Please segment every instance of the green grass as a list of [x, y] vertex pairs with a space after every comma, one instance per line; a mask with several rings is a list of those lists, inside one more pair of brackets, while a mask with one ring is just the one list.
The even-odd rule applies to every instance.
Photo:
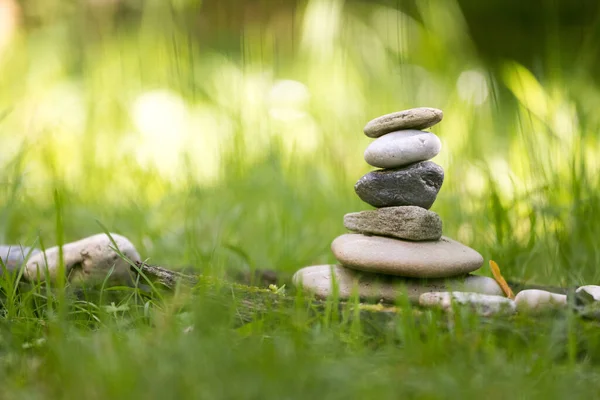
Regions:
[[[439, 107], [446, 116], [433, 130], [443, 140], [443, 152], [434, 160], [446, 169], [445, 183], [433, 208], [444, 220], [444, 232], [497, 261], [507, 279], [566, 286], [599, 283], [600, 186], [597, 162], [600, 96], [591, 67], [583, 62], [567, 69], [552, 49], [541, 51], [539, 72], [509, 61], [489, 67], [478, 58], [457, 5], [449, 1], [416, 2], [417, 19], [375, 4], [312, 0], [295, 12], [266, 23], [246, 22], [239, 33], [224, 32], [227, 23], [211, 25], [209, 39], [196, 41], [198, 2], [149, 2], [140, 8], [128, 1], [126, 11], [88, 6], [59, 7], [59, 2], [33, 2], [25, 7], [25, 25], [0, 52], [0, 243], [50, 247], [107, 230], [128, 236], [148, 262], [220, 277], [257, 269], [278, 270], [283, 282], [302, 266], [335, 262], [328, 246], [337, 235], [344, 233], [343, 214], [369, 208], [354, 195], [353, 183], [370, 169], [361, 156], [370, 140], [361, 133], [365, 122], [378, 115], [415, 106]], [[0, 377], [3, 398], [428, 398], [542, 398], [595, 397], [600, 380], [600, 331], [596, 323], [580, 320], [567, 311], [550, 317], [483, 320], [464, 312], [452, 319], [432, 311], [417, 317], [406, 311], [378, 330], [346, 309], [341, 315], [333, 304], [315, 315], [302, 302], [258, 316], [251, 324], [240, 324], [238, 301], [231, 292], [201, 288], [147, 297], [122, 288], [103, 293], [104, 300], [73, 298], [68, 284], [66, 291], [37, 286], [19, 295], [10, 279], [0, 281], [5, 297], [0, 318]]]

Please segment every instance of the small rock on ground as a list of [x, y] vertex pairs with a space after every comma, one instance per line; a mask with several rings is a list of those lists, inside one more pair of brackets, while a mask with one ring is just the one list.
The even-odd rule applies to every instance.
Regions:
[[526, 310], [533, 311], [537, 311], [552, 308], [562, 308], [567, 306], [567, 295], [552, 293], [547, 291], [535, 289], [530, 289], [519, 292], [515, 297], [515, 302], [518, 310], [521, 311]]
[[587, 292], [589, 294], [593, 297], [595, 301], [600, 301], [600, 286], [594, 285], [586, 285], [577, 288], [576, 293], [583, 291]]
[[462, 306], [466, 306], [483, 316], [489, 316], [499, 314], [508, 315], [516, 313], [516, 306], [514, 301], [505, 297], [493, 295], [487, 295], [475, 293], [455, 292], [435, 292], [433, 293], [425, 293], [420, 296], [419, 301], [420, 305], [426, 307], [439, 307], [446, 311], [452, 311], [452, 305], [455, 304]]

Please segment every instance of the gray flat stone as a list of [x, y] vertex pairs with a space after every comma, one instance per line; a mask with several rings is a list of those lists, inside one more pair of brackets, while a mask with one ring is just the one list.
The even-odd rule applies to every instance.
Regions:
[[338, 291], [339, 299], [348, 300], [356, 290], [361, 300], [372, 300], [393, 303], [405, 294], [411, 302], [418, 302], [419, 298], [423, 293], [449, 291], [458, 291], [479, 293], [493, 295], [502, 295], [502, 290], [494, 279], [482, 276], [470, 275], [447, 279], [415, 279], [368, 273], [345, 268], [339, 265], [316, 265], [303, 268], [296, 272], [292, 279], [295, 286], [302, 286], [304, 290], [314, 294], [318, 298], [325, 299], [333, 294], [333, 280], [335, 280]]
[[386, 207], [375, 210], [363, 211], [344, 215], [344, 226], [349, 230], [360, 233], [373, 235], [393, 237], [401, 239], [417, 241], [437, 240], [441, 238], [442, 234], [442, 222], [440, 217], [436, 213], [417, 206], [402, 206], [398, 207]]
[[408, 206], [417, 206], [428, 209], [432, 206], [443, 183], [444, 173], [442, 167], [430, 161], [424, 161], [400, 168], [371, 171], [359, 179], [355, 185], [355, 193], [365, 202], [375, 207]]
[[415, 130], [404, 130], [389, 133], [377, 139], [370, 144], [365, 151], [364, 158], [367, 163], [375, 167], [384, 168], [395, 168], [405, 166], [416, 162], [429, 160], [439, 154], [441, 147], [440, 139], [434, 133]]
[[367, 236], [360, 234], [345, 234], [336, 238], [332, 243], [331, 248], [336, 259], [345, 267], [369, 272], [417, 278], [444, 278], [466, 274], [480, 268], [483, 263], [483, 257], [476, 251], [458, 242], [443, 236], [439, 241], [431, 241], [415, 242], [376, 236]]
[[368, 122], [364, 128], [364, 133], [369, 137], [376, 138], [384, 135], [390, 132], [409, 129], [424, 129], [433, 126], [442, 120], [443, 116], [443, 112], [439, 109], [424, 107], [420, 107], [401, 111], [381, 116]]
[[[5, 265], [8, 271], [12, 271], [16, 269], [22, 265], [26, 258], [31, 251], [31, 256], [40, 252], [40, 249], [33, 249], [29, 247], [23, 247], [19, 245], [0, 245], [0, 258]], [[0, 275], [3, 271], [0, 267]]]
[[498, 295], [489, 295], [476, 293], [456, 292], [434, 292], [422, 294], [419, 298], [419, 305], [431, 308], [438, 307], [448, 312], [453, 312], [453, 304], [468, 308], [482, 316], [503, 315], [511, 315], [516, 313], [516, 306], [514, 301], [505, 297]]

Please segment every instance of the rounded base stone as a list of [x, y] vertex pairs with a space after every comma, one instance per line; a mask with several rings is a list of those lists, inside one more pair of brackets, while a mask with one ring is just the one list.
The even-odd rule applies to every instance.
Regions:
[[434, 292], [457, 291], [503, 296], [503, 291], [494, 279], [482, 276], [470, 275], [446, 279], [416, 279], [396, 277], [378, 274], [367, 273], [346, 268], [340, 265], [318, 265], [302, 268], [293, 275], [293, 283], [323, 300], [333, 294], [333, 281], [337, 284], [339, 299], [348, 300], [356, 290], [361, 300], [372, 300], [392, 303], [403, 296], [406, 295], [411, 302], [418, 302], [420, 295], [424, 293]]

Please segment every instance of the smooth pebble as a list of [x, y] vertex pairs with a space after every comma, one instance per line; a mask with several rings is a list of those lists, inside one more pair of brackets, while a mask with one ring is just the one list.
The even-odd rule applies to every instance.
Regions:
[[586, 285], [577, 288], [576, 292], [579, 292], [584, 291], [591, 295], [593, 297], [595, 301], [600, 301], [600, 286], [594, 285]]
[[371, 171], [359, 179], [355, 185], [355, 193], [365, 202], [377, 208], [396, 206], [417, 206], [428, 209], [433, 205], [444, 180], [444, 172], [442, 167], [430, 161], [425, 161], [394, 169], [387, 169]]
[[441, 147], [440, 139], [434, 133], [415, 130], [406, 130], [389, 133], [377, 139], [370, 144], [365, 151], [364, 156], [365, 161], [372, 166], [382, 168], [396, 168], [408, 165], [416, 162], [429, 160], [439, 154]]
[[335, 258], [344, 266], [362, 271], [417, 278], [444, 278], [468, 273], [477, 270], [483, 263], [483, 257], [477, 251], [454, 240], [443, 236], [439, 241], [431, 241], [415, 242], [376, 236], [368, 236], [361, 234], [344, 234], [333, 240], [331, 247]]
[[566, 307], [567, 303], [567, 296], [562, 294], [552, 293], [547, 291], [535, 289], [527, 289], [519, 292], [515, 297], [515, 301], [518, 311], [527, 310], [533, 310], [533, 311], [551, 308], [557, 308]]

